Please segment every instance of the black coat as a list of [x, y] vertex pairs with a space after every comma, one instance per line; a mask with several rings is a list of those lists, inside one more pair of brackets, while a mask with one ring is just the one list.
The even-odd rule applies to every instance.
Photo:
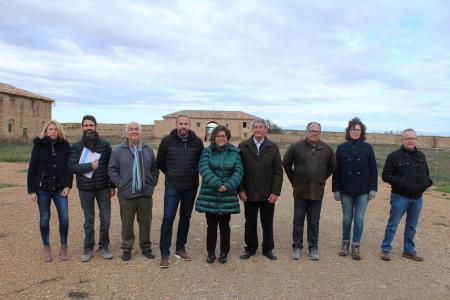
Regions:
[[429, 175], [429, 171], [426, 160], [425, 155], [420, 151], [415, 148], [413, 151], [409, 151], [402, 147], [388, 155], [382, 174], [382, 179], [391, 185], [392, 193], [398, 194], [405, 197], [412, 198], [417, 198], [421, 197], [424, 191], [433, 184], [433, 183]]
[[92, 171], [91, 163], [78, 164], [84, 147], [82, 141], [80, 140], [73, 144], [71, 148], [68, 164], [68, 170], [76, 175], [77, 187], [81, 190], [85, 190], [89, 191], [105, 189], [114, 187], [113, 183], [111, 182], [107, 173], [109, 160], [111, 155], [111, 147], [110, 143], [100, 138], [95, 145], [95, 151], [101, 155], [99, 161], [98, 169], [95, 171], [90, 179], [82, 174]]
[[333, 175], [332, 182], [332, 188], [333, 192], [339, 191], [349, 195], [365, 194], [372, 190], [377, 192], [377, 177], [378, 177], [376, 161], [374, 151], [371, 145], [361, 140], [354, 141], [350, 140], [338, 146], [336, 156], [337, 167]]
[[264, 140], [259, 149], [259, 155], [257, 152], [257, 147], [252, 137], [239, 144], [244, 170], [244, 176], [241, 184], [239, 187], [239, 191], [245, 191], [247, 196], [247, 201], [256, 201], [260, 202], [267, 201], [270, 194], [280, 195], [283, 181], [283, 171], [281, 157], [278, 146], [274, 143], [266, 138]]
[[165, 186], [180, 189], [189, 189], [198, 188], [199, 182], [199, 176], [198, 165], [201, 154], [204, 148], [203, 142], [197, 137], [193, 131], [189, 130], [187, 140], [183, 141], [178, 137], [176, 129], [173, 129], [169, 135], [163, 138], [158, 149], [157, 158], [157, 163], [158, 167], [165, 175]]
[[67, 163], [70, 150], [70, 145], [66, 140], [57, 139], [53, 145], [49, 137], [45, 137], [42, 139], [37, 137], [33, 140], [34, 144], [29, 164], [27, 180], [28, 193], [35, 193], [39, 190], [52, 191], [58, 191], [67, 187], [71, 188], [73, 177], [67, 168]]

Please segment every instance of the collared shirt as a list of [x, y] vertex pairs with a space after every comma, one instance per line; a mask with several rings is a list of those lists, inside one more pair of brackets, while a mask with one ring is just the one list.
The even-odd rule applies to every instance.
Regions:
[[262, 143], [264, 142], [265, 138], [264, 138], [259, 142], [257, 141], [255, 137], [253, 137], [253, 140], [257, 148], [257, 153], [259, 156], [259, 150]]

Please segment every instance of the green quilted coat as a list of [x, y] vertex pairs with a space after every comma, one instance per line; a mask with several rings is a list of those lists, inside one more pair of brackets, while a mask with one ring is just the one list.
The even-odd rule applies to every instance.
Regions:
[[[224, 145], [222, 150], [218, 150], [217, 146], [213, 144], [203, 150], [199, 163], [199, 171], [202, 178], [201, 188], [195, 206], [196, 211], [203, 213], [209, 213], [219, 215], [236, 214], [240, 212], [240, 207], [237, 188], [242, 180], [243, 174], [243, 169], [240, 154], [240, 150], [236, 147], [230, 144]], [[217, 191], [221, 185], [225, 185], [227, 189], [226, 193]]]

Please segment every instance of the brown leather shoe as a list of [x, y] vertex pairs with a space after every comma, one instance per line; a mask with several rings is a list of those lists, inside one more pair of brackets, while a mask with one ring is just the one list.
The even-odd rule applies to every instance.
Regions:
[[403, 252], [402, 257], [414, 260], [415, 261], [423, 261], [424, 259], [423, 257], [416, 255], [418, 254], [414, 251], [415, 252]]
[[53, 257], [52, 259], [51, 249], [49, 245], [48, 246], [44, 246], [43, 251], [43, 257], [45, 262], [49, 262], [52, 261]]
[[66, 245], [62, 245], [60, 246], [59, 257], [61, 261], [65, 261], [69, 259], [68, 250], [68, 248], [67, 243]]
[[160, 268], [168, 268], [170, 265], [169, 257], [162, 257], [160, 263]]
[[183, 261], [189, 261], [193, 258], [190, 257], [186, 251], [186, 250], [182, 249], [184, 250], [180, 250], [175, 253], [175, 257], [178, 259], [182, 260]]
[[390, 252], [386, 251], [382, 251], [381, 255], [381, 259], [385, 261], [389, 261], [391, 260], [391, 256]]

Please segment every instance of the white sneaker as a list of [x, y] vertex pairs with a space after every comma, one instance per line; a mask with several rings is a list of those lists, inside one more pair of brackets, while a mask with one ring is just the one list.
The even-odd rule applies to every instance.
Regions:
[[302, 252], [302, 249], [298, 247], [294, 247], [296, 248], [293, 248], [292, 257], [295, 260], [299, 260], [301, 256]]

